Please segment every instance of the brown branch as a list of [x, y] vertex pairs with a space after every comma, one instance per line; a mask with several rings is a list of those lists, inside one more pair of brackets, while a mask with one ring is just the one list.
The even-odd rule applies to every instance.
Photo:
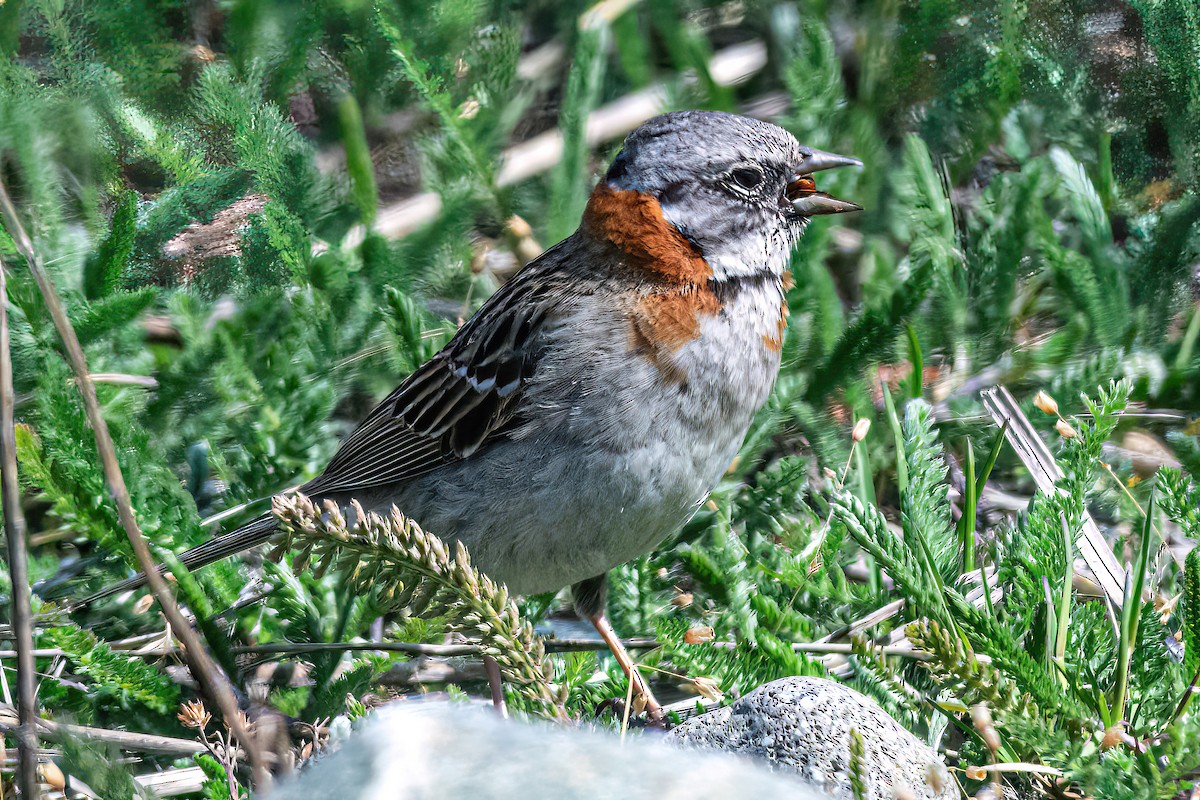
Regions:
[[[173, 756], [185, 757], [207, 752], [206, 748], [198, 741], [140, 733], [67, 724], [38, 719], [37, 726], [43, 737], [50, 741], [60, 741], [66, 738], [79, 738], [115, 745], [121, 749], [134, 752], [155, 753]], [[12, 732], [18, 728], [17, 715], [11, 706], [0, 704], [0, 732]]]
[[508, 715], [504, 697], [502, 677], [499, 665], [493, 657], [486, 655], [482, 658], [489, 684], [493, 706], [501, 717], [507, 719]]
[[[283, 643], [230, 647], [230, 652], [234, 654], [274, 654], [297, 655], [308, 653], [336, 651], [365, 651], [398, 652], [417, 656], [450, 657], [475, 656], [483, 653], [483, 647], [473, 644], [430, 644], [399, 642], [319, 642], [315, 643]], [[606, 651], [608, 647], [601, 639], [547, 639], [543, 641], [546, 652]], [[663, 644], [652, 637], [621, 640], [627, 649], [653, 649]]]
[[9, 575], [12, 587], [12, 617], [16, 643], [19, 725], [16, 732], [18, 745], [18, 781], [23, 798], [40, 798], [41, 794], [37, 777], [36, 682], [32, 627], [32, 612], [26, 544], [26, 527], [20, 501], [16, 456], [13, 377], [7, 312], [8, 300], [5, 267], [0, 263], [0, 481], [2, 485], [3, 521], [8, 554]]
[[137, 522], [128, 491], [118, 461], [114, 444], [101, 410], [83, 350], [52, 283], [4, 187], [0, 181], [0, 209], [7, 229], [33, 276], [63, 344], [83, 399], [86, 416], [93, 431], [109, 491], [117, 507], [118, 515], [139, 565], [168, 622], [183, 646], [186, 660], [200, 685], [221, 711], [226, 724], [248, 753], [259, 790], [266, 790], [270, 783], [270, 775], [260, 749], [243, 721], [231, 683], [212, 661], [198, 634], [182, 614], [168, 585], [158, 567]]
[[[281, 643], [230, 647], [233, 654], [270, 654], [299, 655], [318, 652], [361, 651], [397, 652], [418, 656], [441, 657], [458, 657], [483, 655], [484, 648], [474, 644], [455, 644], [449, 645], [396, 642], [322, 642], [318, 643]], [[606, 643], [599, 639], [547, 639], [542, 642], [547, 653], [605, 651], [609, 649]], [[811, 642], [791, 644], [794, 652], [816, 654], [853, 654], [853, 645], [828, 642]], [[903, 645], [888, 645], [881, 648], [882, 654], [908, 657], [920, 660], [928, 659], [928, 653]], [[652, 637], [642, 637], [620, 640], [627, 649], [647, 650], [662, 647], [664, 643]], [[712, 642], [710, 646], [725, 649], [736, 647], [736, 642]]]

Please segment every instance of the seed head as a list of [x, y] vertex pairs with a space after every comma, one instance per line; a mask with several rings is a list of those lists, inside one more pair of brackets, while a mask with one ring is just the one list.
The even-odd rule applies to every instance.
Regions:
[[708, 700], [715, 702], [719, 702], [725, 696], [714, 679], [707, 677], [697, 677], [692, 680], [692, 686], [701, 696]]
[[1039, 391], [1033, 401], [1035, 406], [1040, 410], [1049, 415], [1058, 416], [1059, 412], [1058, 406], [1054, 398], [1044, 391]]
[[176, 716], [185, 727], [203, 730], [207, 726], [211, 720], [211, 715], [206, 709], [202, 701], [193, 701], [182, 704], [180, 713]]

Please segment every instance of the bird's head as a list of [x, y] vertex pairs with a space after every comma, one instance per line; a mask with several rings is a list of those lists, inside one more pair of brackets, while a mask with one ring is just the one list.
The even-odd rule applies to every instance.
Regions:
[[718, 281], [768, 271], [781, 274], [787, 267], [792, 249], [811, 216], [861, 210], [856, 204], [840, 200], [818, 191], [812, 174], [824, 169], [861, 164], [858, 160], [806, 147], [785, 130], [767, 122], [721, 112], [685, 111], [656, 116], [632, 132], [593, 195], [589, 208], [592, 229], [628, 245], [656, 234], [651, 230], [655, 214], [668, 234], [681, 237], [702, 257]]

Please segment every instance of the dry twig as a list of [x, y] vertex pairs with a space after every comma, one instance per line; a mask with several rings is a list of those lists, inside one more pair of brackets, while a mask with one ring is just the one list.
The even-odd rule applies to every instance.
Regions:
[[[50, 741], [60, 741], [66, 738], [75, 738], [113, 745], [123, 750], [183, 757], [207, 752], [199, 741], [132, 732], [60, 723], [42, 719], [37, 719], [37, 728], [42, 737]], [[10, 705], [0, 704], [0, 732], [10, 733], [15, 731], [19, 724], [16, 711]]]
[[156, 563], [138, 524], [116, 454], [115, 446], [102, 413], [82, 348], [54, 287], [3, 185], [0, 181], [0, 207], [7, 230], [30, 269], [63, 344], [83, 398], [85, 413], [93, 432], [109, 491], [117, 507], [118, 515], [135, 556], [160, 607], [185, 650], [185, 656], [194, 675], [207, 694], [215, 701], [231, 730], [249, 754], [257, 785], [264, 790], [270, 785], [270, 775], [261, 752], [250, 733], [242, 722], [232, 685], [210, 658], [198, 634], [185, 618]]
[[[997, 424], [1005, 433], [1010, 443], [1030, 473], [1040, 491], [1047, 494], [1057, 491], [1056, 485], [1062, 476], [1062, 472], [1050, 450], [1041, 439], [1005, 386], [997, 385], [983, 392], [982, 397], [985, 406]], [[1090, 514], [1085, 509], [1081, 528], [1075, 542], [1083, 556], [1087, 566], [1103, 589], [1112, 608], [1119, 610], [1124, 602], [1123, 570]]]
[[36, 696], [35, 662], [33, 653], [32, 612], [26, 545], [26, 528], [20, 501], [20, 490], [17, 477], [13, 379], [7, 311], [7, 282], [4, 266], [0, 263], [0, 478], [2, 485], [4, 526], [8, 555], [8, 568], [12, 589], [12, 616], [16, 643], [18, 702], [20, 724], [16, 732], [19, 752], [18, 781], [23, 797], [36, 798], [41, 796], [37, 775]]

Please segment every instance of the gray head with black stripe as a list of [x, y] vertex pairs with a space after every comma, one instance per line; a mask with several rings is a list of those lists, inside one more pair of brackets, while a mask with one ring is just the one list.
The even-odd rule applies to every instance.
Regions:
[[783, 273], [790, 259], [790, 252], [811, 216], [860, 210], [860, 206], [819, 193], [811, 174], [824, 169], [861, 164], [858, 160], [803, 146], [784, 129], [770, 123], [723, 112], [685, 111], [656, 116], [630, 134], [605, 178], [613, 189], [635, 190], [658, 199], [666, 219], [700, 248], [718, 280], [763, 272]]

